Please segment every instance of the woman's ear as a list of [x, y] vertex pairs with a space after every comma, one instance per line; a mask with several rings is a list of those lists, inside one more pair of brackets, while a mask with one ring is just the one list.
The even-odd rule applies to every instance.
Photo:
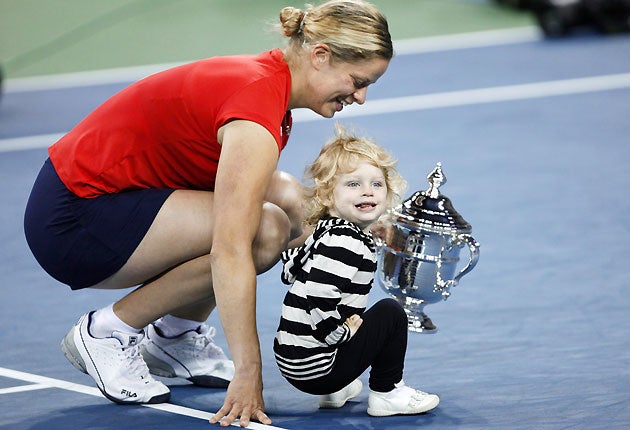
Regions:
[[328, 63], [331, 57], [331, 52], [329, 46], [325, 44], [318, 44], [311, 48], [311, 63], [315, 69], [319, 69], [324, 66]]

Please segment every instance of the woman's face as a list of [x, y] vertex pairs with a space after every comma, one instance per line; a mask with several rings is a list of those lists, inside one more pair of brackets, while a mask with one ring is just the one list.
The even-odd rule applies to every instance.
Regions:
[[389, 60], [378, 58], [356, 62], [344, 62], [332, 58], [328, 50], [312, 56], [312, 62], [315, 72], [311, 77], [307, 99], [307, 107], [324, 117], [331, 118], [336, 112], [340, 112], [344, 106], [354, 103], [362, 104], [366, 101], [367, 87], [377, 81], [385, 72], [389, 64]]

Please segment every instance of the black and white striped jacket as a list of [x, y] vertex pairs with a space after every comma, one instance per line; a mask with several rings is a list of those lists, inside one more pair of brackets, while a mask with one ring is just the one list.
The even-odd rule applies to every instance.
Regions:
[[345, 220], [331, 217], [319, 221], [313, 233], [302, 246], [285, 252], [282, 257], [284, 265], [281, 277], [283, 282], [292, 285], [283, 302], [281, 318], [274, 343], [274, 351], [280, 372], [287, 378], [298, 380], [313, 379], [328, 374], [333, 366], [337, 348], [350, 339], [350, 330], [343, 322], [353, 314], [362, 314], [366, 307], [376, 268], [376, 260], [373, 239], [356, 225]]

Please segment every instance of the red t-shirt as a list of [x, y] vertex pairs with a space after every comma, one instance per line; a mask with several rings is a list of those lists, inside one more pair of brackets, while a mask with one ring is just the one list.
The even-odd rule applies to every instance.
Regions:
[[234, 119], [250, 120], [263, 126], [273, 135], [281, 152], [287, 142], [291, 124], [290, 114], [287, 110], [291, 84], [290, 71], [279, 48], [256, 56], [248, 55], [210, 58], [181, 66], [152, 75], [133, 84], [111, 97], [79, 123], [67, 134], [49, 148], [50, 158], [63, 183], [76, 195], [86, 198], [133, 189], [148, 188], [169, 188], [213, 190], [221, 147], [216, 138], [218, 129], [227, 122]]

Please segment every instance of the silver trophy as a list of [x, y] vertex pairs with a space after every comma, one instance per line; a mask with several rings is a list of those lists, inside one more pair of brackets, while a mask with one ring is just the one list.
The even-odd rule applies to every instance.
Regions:
[[[424, 312], [424, 306], [445, 300], [450, 296], [452, 287], [456, 286], [461, 278], [476, 266], [479, 256], [479, 244], [471, 235], [471, 227], [454, 208], [449, 198], [440, 193], [439, 187], [447, 181], [439, 162], [436, 167], [427, 177], [430, 187], [425, 191], [418, 191], [391, 212], [385, 223], [389, 224], [382, 235], [376, 235], [377, 267], [376, 280], [386, 292], [400, 302], [408, 316], [410, 332], [433, 333], [438, 329]], [[470, 254], [467, 264], [458, 264], [460, 249], [468, 246]]]

